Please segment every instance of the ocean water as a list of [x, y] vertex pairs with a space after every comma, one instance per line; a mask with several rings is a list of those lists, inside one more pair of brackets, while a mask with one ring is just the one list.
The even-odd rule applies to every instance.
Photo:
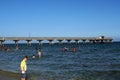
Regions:
[[[73, 44], [75, 43], [69, 44], [55, 44], [51, 45], [47, 44], [43, 44], [39, 46], [38, 44], [32, 44], [31, 46], [27, 46], [27, 44], [19, 44], [19, 50], [15, 50], [15, 45], [13, 44], [5, 44], [5, 47], [9, 47], [11, 50], [10, 52], [6, 52], [4, 49], [0, 51], [0, 69], [2, 70], [9, 71], [13, 72], [20, 73], [20, 68], [19, 66], [22, 59], [25, 54], [26, 56], [27, 54], [28, 58], [27, 64], [28, 68], [27, 72], [28, 76], [28, 80], [120, 80], [120, 43], [119, 42], [107, 44], [88, 44], [90, 43], [82, 44], [83, 43], [77, 44]], [[38, 57], [36, 47], [40, 49], [42, 53], [42, 54], [41, 58]], [[64, 47], [66, 47], [70, 50], [66, 51], [62, 51], [60, 50]], [[72, 52], [70, 48], [74, 47], [76, 48], [76, 52]], [[36, 57], [34, 60], [32, 57], [32, 56], [34, 53]]]

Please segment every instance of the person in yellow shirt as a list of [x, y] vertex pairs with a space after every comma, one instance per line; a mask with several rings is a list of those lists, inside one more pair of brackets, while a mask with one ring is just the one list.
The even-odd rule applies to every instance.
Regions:
[[21, 76], [21, 80], [26, 80], [26, 76], [27, 66], [26, 61], [27, 63], [28, 58], [29, 57], [25, 56], [24, 57], [20, 64]]

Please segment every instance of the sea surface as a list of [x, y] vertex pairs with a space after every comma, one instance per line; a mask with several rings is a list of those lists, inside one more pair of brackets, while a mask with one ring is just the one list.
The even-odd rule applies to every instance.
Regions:
[[[32, 44], [29, 46], [26, 45], [28, 44], [19, 44], [19, 49], [17, 50], [15, 49], [15, 45], [13, 44], [4, 44], [5, 48], [3, 48], [0, 52], [0, 69], [2, 70], [9, 71], [17, 73], [20, 73], [20, 68], [19, 66], [22, 59], [26, 54], [28, 57], [27, 65], [28, 67], [27, 72], [28, 76], [28, 80], [120, 80], [120, 43], [118, 42], [112, 42], [114, 43], [98, 44], [92, 44], [88, 43], [84, 44], [83, 43], [75, 44], [74, 43], [68, 44], [67, 43], [61, 44], [55, 44], [51, 45], [47, 44], [38, 45], [37, 43]], [[37, 54], [37, 49], [41, 50], [42, 54], [43, 55], [39, 58]], [[8, 52], [5, 51], [6, 46], [10, 48], [10, 51]], [[68, 50], [69, 51], [62, 51], [62, 50], [65, 46]], [[72, 49], [73, 47], [76, 48], [76, 52], [73, 52]], [[32, 57], [33, 53], [36, 57], [34, 60]]]

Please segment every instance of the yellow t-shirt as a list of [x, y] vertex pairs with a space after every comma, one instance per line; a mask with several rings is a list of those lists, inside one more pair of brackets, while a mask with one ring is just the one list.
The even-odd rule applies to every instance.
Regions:
[[27, 69], [26, 61], [24, 60], [22, 60], [20, 66], [21, 71], [26, 71]]

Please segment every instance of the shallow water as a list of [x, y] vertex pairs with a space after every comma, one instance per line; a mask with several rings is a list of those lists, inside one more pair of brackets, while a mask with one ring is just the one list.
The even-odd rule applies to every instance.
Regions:
[[[0, 65], [1, 63], [0, 69], [14, 72], [19, 73], [19, 65], [24, 55], [28, 55], [29, 58], [27, 63], [28, 67], [28, 76], [29, 80], [71, 80], [120, 80], [120, 43], [102, 44], [87, 44], [89, 43], [84, 44], [80, 43], [79, 45], [73, 44], [60, 44], [62, 45], [56, 44], [53, 45], [45, 44], [38, 46], [38, 44], [33, 44], [30, 46], [29, 47], [25, 44], [19, 44], [19, 50], [15, 51], [15, 47], [13, 44], [9, 44], [4, 45], [10, 47], [11, 51], [9, 52], [7, 52], [3, 50], [0, 53]], [[37, 54], [36, 47], [40, 47], [38, 48], [42, 51], [42, 55], [41, 58], [38, 58]], [[65, 47], [64, 46], [70, 49], [68, 50], [70, 51], [66, 52], [61, 51], [61, 48]], [[78, 50], [76, 52], [72, 52], [70, 48], [74, 47]], [[34, 54], [36, 55], [36, 59], [32, 59], [32, 55]]]

